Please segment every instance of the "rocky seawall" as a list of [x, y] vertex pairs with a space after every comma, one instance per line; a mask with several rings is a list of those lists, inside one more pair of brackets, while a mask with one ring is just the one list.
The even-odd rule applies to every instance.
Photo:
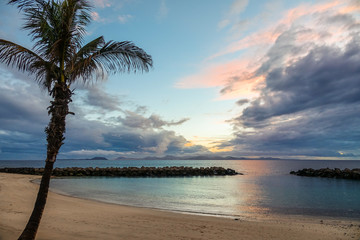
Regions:
[[343, 170], [336, 168], [332, 169], [328, 168], [317, 169], [317, 170], [310, 168], [304, 168], [304, 169], [296, 171], [292, 171], [289, 173], [295, 175], [300, 176], [315, 177], [334, 178], [345, 179], [360, 180], [360, 168], [350, 169], [347, 168]]
[[[74, 167], [64, 168], [54, 168], [52, 175], [55, 176], [70, 176], [74, 177], [95, 176], [120, 177], [176, 177], [199, 176], [222, 176], [243, 175], [240, 173], [238, 173], [234, 170], [229, 168], [227, 169], [220, 167], [202, 167], [198, 168], [188, 167], [181, 166], [182, 167], [129, 167], [117, 168], [113, 167], [103, 168], [93, 167], [83, 168]], [[40, 175], [44, 172], [44, 168], [1, 168], [0, 172], [11, 173], [23, 174], [36, 175]]]

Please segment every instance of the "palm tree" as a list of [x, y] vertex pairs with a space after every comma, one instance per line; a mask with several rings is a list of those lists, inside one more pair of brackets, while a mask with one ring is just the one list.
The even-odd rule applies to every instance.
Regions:
[[127, 41], [121, 42], [112, 41], [106, 42], [102, 36], [95, 39], [84, 45], [83, 40], [85, 33], [85, 27], [91, 22], [91, 12], [92, 8], [86, 0], [11, 0], [7, 3], [16, 5], [25, 15], [25, 21], [23, 28], [28, 31], [34, 43], [32, 50], [4, 39], [0, 39], [0, 62], [24, 72], [32, 74], [37, 82], [47, 90], [52, 99], [48, 108], [48, 113], [51, 117], [48, 125], [45, 130], [47, 138], [47, 155], [45, 163], [45, 168], [34, 208], [27, 224], [19, 239], [35, 239], [38, 228], [46, 202], [53, 166], [60, 148], [64, 143], [64, 135], [66, 128], [66, 116], [73, 113], [69, 111], [69, 106], [73, 92], [70, 87], [74, 82], [81, 81], [85, 83], [92, 79], [103, 79], [104, 75], [118, 72], [147, 71], [152, 67], [152, 57], [142, 49]]

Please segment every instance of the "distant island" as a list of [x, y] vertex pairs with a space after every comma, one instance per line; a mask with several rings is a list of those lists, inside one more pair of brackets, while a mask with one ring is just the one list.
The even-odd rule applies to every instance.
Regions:
[[98, 157], [88, 158], [73, 158], [61, 159], [57, 159], [61, 161], [62, 160], [110, 160], [104, 157], [100, 157], [96, 156]]
[[109, 160], [107, 158], [103, 157], [94, 157], [90, 159], [85, 159], [88, 160]]

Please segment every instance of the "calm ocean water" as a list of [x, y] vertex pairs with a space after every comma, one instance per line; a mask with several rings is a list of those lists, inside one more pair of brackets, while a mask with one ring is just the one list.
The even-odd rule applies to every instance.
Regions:
[[[189, 166], [196, 167], [219, 166], [233, 169], [246, 175], [219, 177], [187, 177], [165, 178], [114, 178], [102, 177], [80, 178], [61, 178], [53, 179], [51, 183], [52, 190], [65, 194], [78, 197], [92, 199], [112, 203], [177, 211], [229, 216], [247, 217], [255, 215], [282, 214], [312, 215], [351, 218], [360, 218], [360, 181], [301, 177], [288, 174], [290, 171], [309, 167], [314, 168], [360, 168], [360, 161], [314, 161], [262, 160], [174, 160], [168, 161], [160, 160], [102, 161], [80, 160], [57, 160], [55, 167], [95, 167], [154, 166], [158, 167], [167, 166]], [[0, 167], [43, 167], [43, 161], [0, 161]]]

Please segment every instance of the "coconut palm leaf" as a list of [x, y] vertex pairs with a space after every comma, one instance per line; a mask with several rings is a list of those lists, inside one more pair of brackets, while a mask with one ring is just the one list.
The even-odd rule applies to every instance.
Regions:
[[48, 88], [51, 86], [51, 82], [56, 78], [55, 74], [58, 70], [57, 66], [52, 63], [45, 60], [40, 56], [34, 52], [22, 46], [6, 40], [0, 39], [0, 62], [4, 63], [9, 66], [16, 67], [19, 71], [31, 73], [35, 75], [35, 80], [42, 86]]
[[17, 6], [20, 10], [24, 9], [38, 6], [40, 3], [40, 5], [46, 1], [42, 0], [11, 0], [7, 3], [12, 4], [16, 4]]
[[80, 60], [83, 58], [89, 57], [91, 55], [95, 52], [99, 51], [105, 44], [105, 41], [103, 36], [101, 36], [97, 38], [88, 43], [81, 48], [79, 50], [74, 57], [74, 60]]
[[99, 76], [103, 77], [106, 73], [110, 74], [116, 72], [125, 72], [149, 71], [149, 69], [153, 64], [151, 56], [147, 54], [144, 50], [138, 47], [131, 42], [127, 41], [121, 42], [110, 41], [104, 44], [102, 36], [101, 37], [91, 42], [78, 52], [76, 62], [75, 62], [71, 72], [71, 82], [80, 77], [85, 81], [92, 78], [96, 72], [98, 77]]
[[49, 60], [56, 62], [69, 61], [66, 57], [70, 56], [80, 48], [85, 34], [86, 33], [85, 28], [91, 20], [91, 5], [83, 0], [61, 1], [48, 1], [38, 0], [34, 1], [20, 0], [11, 0], [10, 4], [17, 4], [20, 9], [25, 13], [25, 23], [22, 28], [30, 31], [29, 35], [32, 36], [32, 39], [35, 43], [36, 50]]
[[45, 62], [41, 57], [34, 52], [24, 47], [14, 43], [6, 40], [0, 39], [0, 62], [5, 63], [5, 64], [10, 66], [15, 67], [19, 70], [24, 72], [25, 71], [32, 73], [36, 73], [37, 71], [33, 64], [37, 62], [38, 66], [42, 64], [39, 64]]

